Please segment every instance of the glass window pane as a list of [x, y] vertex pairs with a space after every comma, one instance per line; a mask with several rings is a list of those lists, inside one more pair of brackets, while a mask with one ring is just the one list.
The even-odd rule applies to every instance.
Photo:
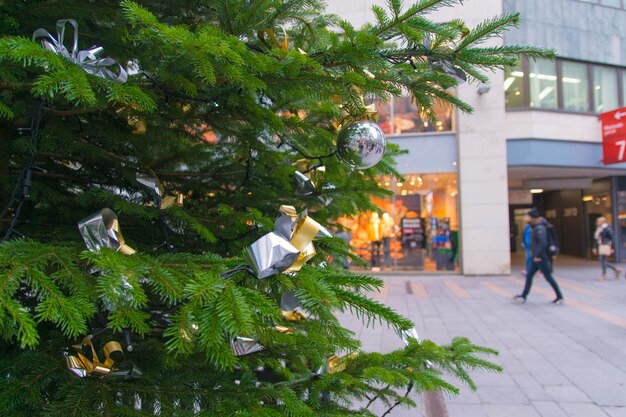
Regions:
[[523, 86], [523, 80], [524, 74], [520, 65], [506, 69], [504, 80], [505, 104], [507, 108], [524, 107]]
[[538, 60], [529, 60], [529, 74], [530, 96], [530, 107], [543, 108], [557, 108], [557, 86], [556, 65], [555, 61], [542, 59]]
[[562, 66], [562, 76], [561, 85], [563, 96], [563, 106], [565, 110], [586, 112], [589, 111], [589, 101], [588, 82], [587, 65], [579, 63], [563, 61]]
[[595, 111], [598, 113], [609, 111], [618, 108], [618, 96], [617, 73], [616, 69], [608, 67], [594, 66], [593, 69], [594, 97]]

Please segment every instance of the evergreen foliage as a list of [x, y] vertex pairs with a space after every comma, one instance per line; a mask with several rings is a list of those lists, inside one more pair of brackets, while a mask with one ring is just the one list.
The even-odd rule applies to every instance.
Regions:
[[[443, 378], [452, 375], [474, 388], [468, 372], [475, 369], [499, 370], [481, 356], [496, 353], [459, 337], [446, 346], [412, 340], [407, 348], [386, 354], [361, 352], [343, 360], [344, 371], [319, 373], [333, 353], [359, 351], [360, 343], [338, 320], [337, 312], [353, 313], [369, 324], [382, 323], [400, 332], [413, 326], [410, 321], [367, 295], [384, 285], [380, 279], [340, 271], [331, 261], [351, 255], [341, 240], [329, 237], [316, 243], [317, 256], [296, 274], [279, 274], [260, 281], [243, 272], [225, 280], [219, 275], [242, 263], [243, 250], [272, 228], [279, 204], [293, 204], [330, 228], [337, 217], [375, 209], [369, 197], [388, 195], [375, 181], [381, 175], [397, 175], [392, 160], [399, 150], [390, 144], [384, 160], [372, 169], [354, 172], [337, 158], [334, 143], [339, 123], [364, 117], [367, 111], [361, 97], [387, 99], [407, 91], [427, 113], [437, 99], [469, 112], [472, 108], [447, 91], [458, 81], [432, 64], [444, 61], [466, 72], [471, 81], [488, 81], [484, 72], [515, 63], [519, 55], [552, 56], [553, 52], [526, 46], [482, 46], [484, 42], [518, 23], [519, 15], [495, 17], [469, 30], [461, 20], [437, 24], [426, 17], [437, 8], [453, 6], [460, 0], [420, 0], [407, 7], [397, 0], [373, 9], [373, 23], [357, 28], [339, 17], [325, 14], [319, 0], [218, 0], [164, 1], [4, 0], [0, 4], [0, 201], [4, 208], [13, 196], [24, 201], [14, 225], [15, 211], [3, 212], [2, 227], [14, 239], [0, 244], [0, 415], [13, 416], [371, 416], [368, 406], [379, 400], [391, 407], [414, 405], [407, 392], [439, 389], [456, 394], [457, 389]], [[76, 64], [30, 40], [37, 27], [54, 33], [55, 21], [67, 18], [78, 20], [80, 50], [97, 45], [123, 66], [134, 69], [124, 85], [89, 74]], [[124, 331], [130, 335], [134, 349], [125, 356], [144, 373], [139, 379], [76, 377], [68, 372], [62, 354], [87, 335], [95, 333], [97, 352], [109, 340], [124, 341]], [[116, 211], [127, 243], [138, 251], [130, 256], [104, 249], [97, 253], [86, 251], [75, 223], [105, 206]], [[326, 168], [312, 196], [294, 197], [292, 163], [303, 158]], [[137, 182], [137, 174], [157, 176], [168, 195], [184, 194], [184, 206], [156, 207], [148, 189]], [[281, 294], [293, 290], [311, 318], [288, 322], [280, 311]], [[235, 357], [228, 342], [235, 336], [253, 336], [265, 349], [247, 356]], [[43, 105], [43, 117], [36, 142], [18, 132], [30, 125]], [[129, 120], [146, 120], [147, 135], [135, 135]], [[20, 195], [27, 166], [33, 175], [29, 196]], [[294, 330], [278, 333], [276, 324]]]

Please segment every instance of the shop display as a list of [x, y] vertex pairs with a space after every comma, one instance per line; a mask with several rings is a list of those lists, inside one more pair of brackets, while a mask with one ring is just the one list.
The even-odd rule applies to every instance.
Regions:
[[382, 177], [379, 185], [390, 188], [396, 193], [389, 199], [374, 198], [373, 201], [382, 213], [378, 212], [363, 213], [353, 218], [342, 218], [342, 224], [350, 229], [350, 243], [356, 254], [369, 261], [372, 267], [391, 270], [455, 271], [459, 268], [456, 174], [409, 175], [404, 182]]

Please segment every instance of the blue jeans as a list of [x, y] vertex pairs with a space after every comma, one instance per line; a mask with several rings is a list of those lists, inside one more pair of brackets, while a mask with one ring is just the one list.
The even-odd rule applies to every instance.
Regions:
[[540, 270], [543, 274], [546, 280], [554, 290], [557, 298], [563, 298], [563, 297], [558, 285], [552, 276], [550, 262], [547, 257], [542, 257], [540, 262], [532, 260], [531, 267], [527, 270], [525, 286], [522, 294], [522, 297], [526, 298], [530, 291], [533, 282], [533, 278], [536, 272]]
[[602, 276], [606, 275], [607, 268], [609, 268], [613, 270], [613, 271], [617, 273], [617, 270], [615, 266], [611, 265], [608, 261], [608, 257], [604, 255], [600, 255], [599, 258], [602, 269]]

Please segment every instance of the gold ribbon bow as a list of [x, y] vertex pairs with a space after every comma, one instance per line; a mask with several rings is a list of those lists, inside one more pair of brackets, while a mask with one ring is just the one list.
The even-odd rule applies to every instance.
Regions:
[[131, 132], [135, 135], [145, 135], [147, 131], [147, 122], [145, 117], [131, 114], [133, 110], [137, 111], [141, 111], [141, 108], [137, 105], [133, 103], [125, 107], [121, 107], [115, 110], [115, 112], [118, 116], [126, 119], [129, 127], [134, 130]]
[[286, 320], [291, 321], [295, 321], [306, 320], [307, 318], [305, 315], [298, 311], [294, 310], [287, 311], [283, 310], [281, 310], [283, 316]]
[[347, 362], [352, 359], [356, 358], [358, 356], [358, 352], [353, 352], [346, 355], [340, 357], [336, 355], [331, 356], [328, 360], [327, 365], [328, 369], [328, 373], [332, 373], [341, 372], [345, 370], [347, 366]]
[[164, 197], [161, 204], [160, 208], [162, 209], [166, 209], [174, 205], [176, 205], [180, 207], [183, 207], [184, 201], [184, 196], [182, 193], [178, 193], [175, 195], [169, 195]]
[[[124, 358], [123, 350], [120, 344], [115, 341], [110, 341], [104, 345], [103, 350], [105, 357], [104, 361], [100, 361], [92, 341], [92, 335], [85, 337], [80, 345], [73, 346], [77, 351], [77, 356], [71, 355], [66, 356], [66, 363], [69, 370], [77, 376], [82, 377], [92, 374], [99, 376], [103, 376], [108, 374], [117, 367], [119, 363], [123, 362]], [[89, 348], [91, 354], [89, 358], [83, 354], [85, 347]]]
[[292, 165], [296, 170], [306, 175], [310, 180], [313, 174], [323, 173], [327, 170], [325, 166], [319, 166], [312, 170], [312, 165], [310, 160], [304, 158], [295, 161]]
[[131, 255], [137, 252], [129, 246], [125, 244], [125, 241], [120, 230], [119, 221], [117, 217], [112, 220], [110, 229], [115, 235], [116, 239], [119, 243], [119, 247], [117, 251], [126, 255]]
[[292, 235], [290, 242], [300, 253], [300, 255], [297, 259], [285, 272], [292, 272], [299, 271], [303, 265], [315, 256], [316, 252], [313, 243], [314, 238], [316, 237], [322, 226], [310, 217], [305, 215], [300, 218]]
[[274, 32], [273, 29], [264, 29], [257, 32], [258, 39], [270, 48], [265, 38], [265, 34], [267, 34], [274, 44], [277, 47], [282, 50], [287, 51], [289, 50], [289, 37], [286, 32], [284, 28], [281, 28], [283, 32], [284, 38], [282, 42], [279, 41]]

